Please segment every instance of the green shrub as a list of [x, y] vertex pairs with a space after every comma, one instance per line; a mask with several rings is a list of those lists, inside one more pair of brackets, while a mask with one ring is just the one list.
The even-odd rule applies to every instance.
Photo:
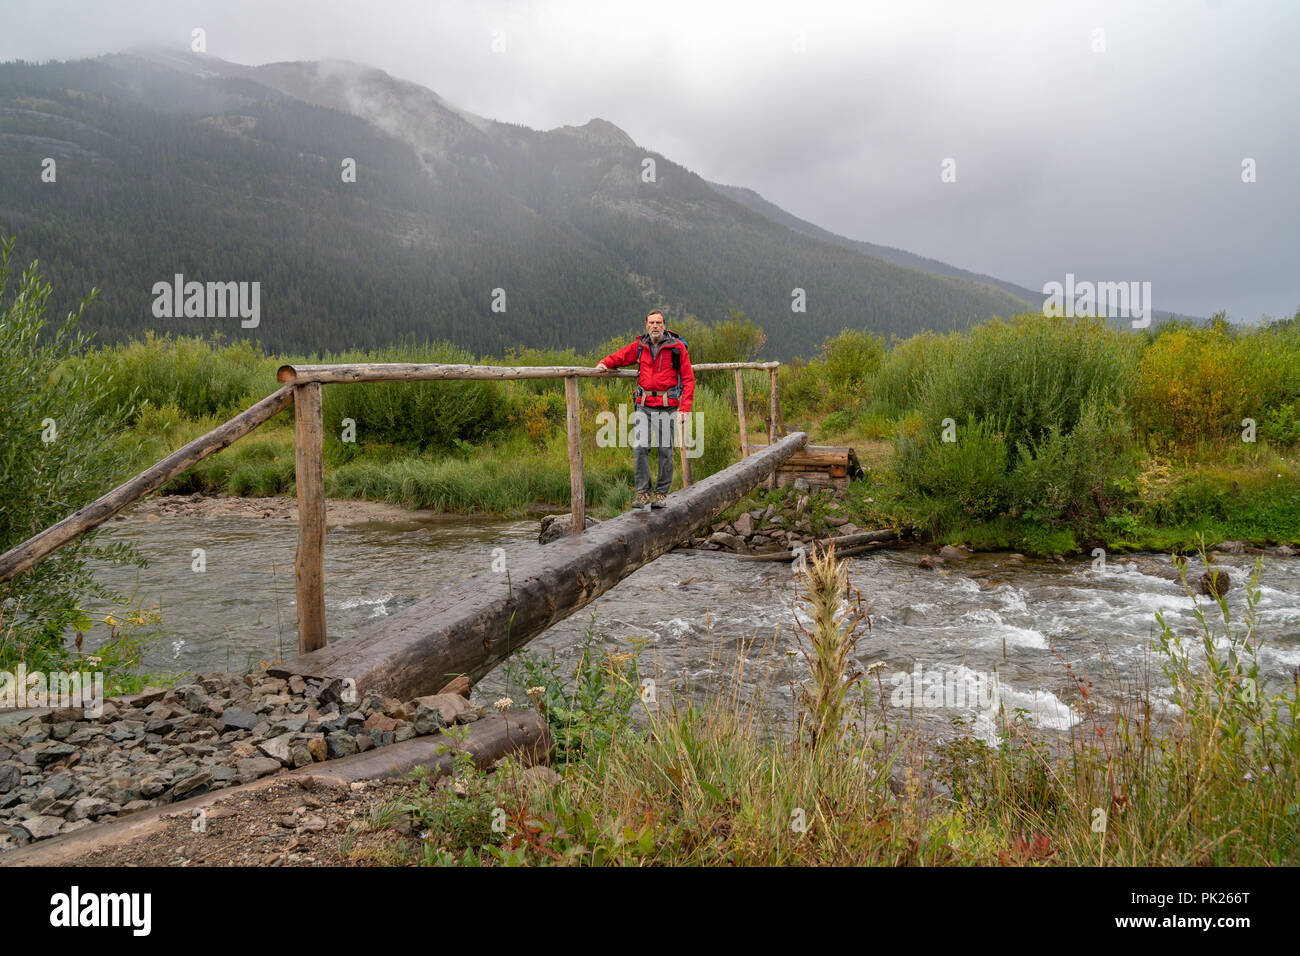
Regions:
[[[70, 362], [71, 355], [87, 343], [75, 326], [94, 293], [59, 326], [41, 336], [46, 324], [45, 307], [52, 286], [41, 281], [33, 262], [7, 300], [13, 239], [0, 248], [0, 448], [0, 552], [5, 552], [90, 502], [123, 476], [130, 450], [119, 438], [126, 410], [120, 407], [101, 408], [99, 400], [107, 385], [105, 370], [100, 366]], [[90, 622], [81, 608], [86, 597], [117, 598], [95, 580], [87, 562], [92, 558], [142, 563], [127, 544], [98, 545], [93, 532], [72, 541], [29, 570], [0, 585], [0, 668], [11, 670], [21, 660], [33, 669], [54, 670], [72, 654], [63, 642], [67, 629], [90, 630]]]
[[899, 476], [910, 489], [925, 498], [933, 505], [935, 514], [953, 518], [959, 515], [975, 518], [993, 517], [1007, 506], [1007, 446], [1004, 435], [993, 422], [967, 417], [965, 423], [956, 425], [956, 441], [944, 442], [938, 432], [900, 435], [896, 468]]
[[1123, 452], [1128, 446], [1129, 427], [1113, 406], [1102, 410], [1094, 403], [1089, 403], [1072, 431], [1066, 434], [1057, 425], [1032, 450], [1024, 443], [1017, 448], [1017, 460], [1009, 480], [1012, 511], [1029, 520], [1055, 526], [1065, 523], [1086, 523], [1103, 518], [1109, 507], [1109, 482], [1132, 465]]
[[[325, 386], [323, 419], [327, 442], [341, 435], [344, 418], [355, 421], [357, 443], [393, 443], [419, 449], [453, 447], [455, 438], [478, 443], [518, 419], [519, 394], [498, 381], [439, 381], [361, 383]], [[407, 345], [391, 347], [367, 353], [348, 353], [325, 356], [321, 361], [328, 363], [366, 362], [371, 363], [398, 362], [421, 363], [476, 364], [473, 355], [466, 350], [443, 342], [419, 346]]]
[[942, 335], [927, 331], [903, 340], [894, 340], [889, 351], [883, 356], [872, 384], [872, 411], [884, 417], [896, 418], [914, 409], [917, 405], [926, 376], [945, 363], [959, 340], [957, 334]]
[[856, 329], [847, 329], [823, 343], [822, 352], [826, 382], [833, 388], [837, 386], [865, 386], [877, 373], [885, 352], [885, 343], [880, 335]]
[[1097, 319], [1061, 319], [1027, 314], [1006, 322], [997, 320], [978, 326], [959, 337], [958, 343], [925, 380], [917, 403], [925, 421], [936, 426], [945, 417], [997, 422], [1002, 428], [1009, 449], [1025, 443], [1033, 447], [1057, 427], [1064, 433], [1072, 431], [1088, 401], [1126, 407], [1130, 398], [1139, 341]]

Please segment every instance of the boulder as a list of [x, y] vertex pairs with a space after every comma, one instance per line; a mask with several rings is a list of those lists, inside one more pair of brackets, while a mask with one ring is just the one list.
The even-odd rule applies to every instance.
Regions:
[[1229, 592], [1233, 585], [1231, 578], [1227, 571], [1221, 568], [1208, 568], [1201, 577], [1198, 584], [1198, 592], [1218, 599]]
[[[546, 515], [541, 520], [538, 541], [543, 545], [568, 535], [572, 533], [572, 516], [568, 514], [561, 515]], [[589, 528], [600, 522], [586, 515], [584, 529]]]
[[280, 761], [266, 757], [250, 757], [236, 762], [240, 783], [246, 783], [251, 782], [281, 769]]
[[471, 696], [472, 686], [468, 678], [464, 676], [458, 676], [441, 689], [438, 694], [456, 694], [467, 699]]

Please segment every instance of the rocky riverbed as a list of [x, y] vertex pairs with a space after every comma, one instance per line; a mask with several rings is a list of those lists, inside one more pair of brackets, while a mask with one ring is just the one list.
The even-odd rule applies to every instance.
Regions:
[[859, 528], [844, 513], [844, 492], [837, 490], [813, 491], [802, 478], [793, 482], [798, 495], [793, 500], [793, 508], [780, 509], [772, 504], [745, 512], [731, 520], [720, 520], [692, 537], [683, 545], [689, 548], [761, 555], [789, 552], [801, 545], [807, 547], [816, 541], [857, 534], [865, 529]]
[[83, 708], [46, 708], [0, 713], [0, 851], [79, 829], [96, 822], [253, 780], [276, 772], [351, 755], [478, 719], [483, 711], [468, 701], [468, 681], [453, 682], [442, 693], [405, 701], [371, 695], [360, 699], [343, 680], [275, 679], [256, 671], [244, 675], [204, 674], [168, 690], [152, 689], [132, 696], [107, 699], [99, 716], [89, 716]]

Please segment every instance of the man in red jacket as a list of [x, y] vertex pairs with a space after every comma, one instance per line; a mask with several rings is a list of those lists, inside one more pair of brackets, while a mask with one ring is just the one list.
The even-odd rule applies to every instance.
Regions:
[[[646, 316], [646, 334], [601, 361], [596, 367], [602, 371], [639, 362], [633, 421], [634, 469], [637, 490], [633, 499], [633, 507], [664, 507], [673, 476], [674, 423], [683, 428], [693, 399], [694, 379], [686, 344], [672, 331], [667, 329], [663, 313], [655, 309]], [[652, 446], [657, 448], [658, 468], [657, 482], [652, 496], [648, 449]]]

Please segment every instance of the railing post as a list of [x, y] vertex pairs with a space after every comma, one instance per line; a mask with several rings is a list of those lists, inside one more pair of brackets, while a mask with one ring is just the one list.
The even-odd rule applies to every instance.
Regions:
[[774, 419], [776, 423], [776, 438], [784, 437], [786, 433], [779, 397], [778, 388], [778, 367], [774, 365], [770, 370], [772, 403], [774, 411]]
[[295, 568], [299, 653], [303, 654], [327, 646], [324, 601], [323, 558], [326, 524], [326, 505], [323, 483], [323, 450], [322, 387], [318, 382], [294, 386], [295, 430], [295, 460], [299, 530]]
[[[775, 445], [777, 440], [777, 397], [775, 368], [769, 369], [770, 375], [769, 419], [768, 428], [768, 447]], [[767, 489], [772, 490], [777, 487], [777, 476], [774, 470], [768, 481]]]
[[[684, 421], [679, 421], [677, 425], [678, 441], [680, 448], [680, 458], [682, 474], [682, 489], [688, 488], [692, 482], [690, 463], [687, 453], [687, 447]], [[679, 415], [680, 409], [675, 409], [672, 414]], [[663, 454], [663, 448], [659, 453]]]
[[734, 369], [736, 399], [742, 457], [749, 457], [749, 450], [747, 431], [747, 425], [744, 404], [742, 369]]
[[571, 509], [574, 533], [582, 533], [585, 528], [585, 489], [582, 460], [579, 395], [577, 377], [572, 375], [565, 378], [565, 389], [568, 451], [571, 482]]

